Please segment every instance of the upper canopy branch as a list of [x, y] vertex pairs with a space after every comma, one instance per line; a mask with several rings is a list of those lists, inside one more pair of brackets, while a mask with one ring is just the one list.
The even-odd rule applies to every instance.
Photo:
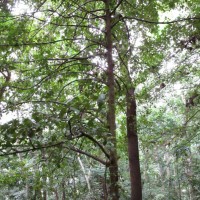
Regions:
[[185, 21], [189, 21], [200, 20], [200, 17], [194, 17], [182, 18], [170, 21], [165, 21], [167, 22], [163, 21], [158, 22], [160, 21], [153, 21], [139, 18], [135, 17], [127, 16], [129, 17], [122, 17], [125, 19], [131, 19], [146, 23], [155, 24], [170, 24], [177, 23]]

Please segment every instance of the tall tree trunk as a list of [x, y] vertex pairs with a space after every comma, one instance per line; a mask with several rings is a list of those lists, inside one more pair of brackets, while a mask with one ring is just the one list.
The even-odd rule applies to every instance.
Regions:
[[140, 169], [139, 154], [138, 142], [137, 129], [136, 110], [136, 103], [134, 91], [134, 88], [129, 88], [131, 89], [128, 89], [126, 97], [127, 97], [127, 130], [128, 146], [129, 166], [130, 170], [131, 190], [131, 200], [142, 200], [142, 196], [141, 177]]
[[108, 94], [108, 122], [109, 130], [111, 134], [110, 141], [111, 144], [110, 149], [110, 163], [109, 167], [110, 177], [110, 186], [109, 191], [111, 200], [118, 200], [119, 198], [118, 177], [118, 168], [117, 157], [116, 136], [116, 126], [115, 105], [115, 89], [114, 82], [115, 84], [114, 77], [114, 63], [112, 53], [113, 48], [112, 43], [111, 17], [110, 4], [110, 0], [105, 0], [106, 15], [105, 19], [106, 27], [105, 34], [106, 44], [107, 66], [108, 64], [107, 70], [107, 74]]

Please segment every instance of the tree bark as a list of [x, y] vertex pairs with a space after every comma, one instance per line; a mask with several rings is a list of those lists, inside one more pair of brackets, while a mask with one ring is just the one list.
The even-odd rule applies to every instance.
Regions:
[[126, 97], [127, 99], [127, 131], [128, 145], [128, 149], [129, 165], [130, 171], [131, 191], [131, 200], [142, 200], [142, 194], [141, 179], [140, 166], [139, 157], [138, 138], [137, 133], [136, 106], [135, 93], [134, 88], [129, 88], [131, 89], [128, 89]]
[[111, 17], [110, 4], [110, 0], [105, 0], [106, 17], [105, 18], [106, 27], [105, 31], [106, 47], [107, 53], [106, 51], [107, 65], [107, 75], [108, 95], [108, 123], [109, 129], [111, 136], [109, 137], [110, 147], [109, 151], [110, 155], [110, 163], [109, 168], [110, 176], [110, 180], [109, 195], [111, 200], [118, 200], [119, 198], [118, 177], [118, 166], [117, 157], [116, 136], [116, 124], [115, 103], [115, 89], [114, 82], [115, 84], [114, 77], [114, 63], [112, 53], [113, 48], [112, 43]]

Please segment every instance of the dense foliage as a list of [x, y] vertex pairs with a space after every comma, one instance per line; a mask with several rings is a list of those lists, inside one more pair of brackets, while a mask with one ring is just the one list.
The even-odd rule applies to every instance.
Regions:
[[[125, 199], [140, 200], [133, 197], [129, 171], [131, 167], [130, 162], [129, 136], [127, 138], [129, 103], [128, 91], [134, 91], [133, 96], [137, 104], [137, 124], [135, 120], [139, 140], [140, 164], [142, 181], [143, 199], [164, 199], [196, 200], [200, 198], [199, 151], [200, 127], [200, 62], [199, 58], [200, 42], [200, 6], [197, 0], [138, 1], [134, 0], [48, 0], [42, 1], [32, 0], [22, 1], [1, 1], [0, 6], [0, 29], [1, 33], [0, 54], [0, 113], [1, 117], [0, 136], [0, 199], [91, 199]], [[119, 191], [120, 196], [114, 196], [114, 191]]]

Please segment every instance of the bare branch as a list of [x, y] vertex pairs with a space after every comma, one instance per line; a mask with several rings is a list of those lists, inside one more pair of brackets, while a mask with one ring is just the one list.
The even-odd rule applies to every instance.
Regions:
[[[59, 142], [59, 143], [48, 145], [46, 145], [38, 147], [31, 148], [22, 150], [19, 150], [15, 149], [14, 151], [7, 153], [3, 153], [5, 152], [1, 153], [0, 152], [0, 156], [17, 155], [15, 154], [22, 153], [26, 153], [31, 151], [35, 151], [43, 149], [48, 148], [56, 147], [61, 145], [65, 143], [63, 142]], [[0, 150], [2, 151], [2, 149]]]
[[[64, 142], [60, 142], [58, 143], [49, 145], [45, 145], [43, 146], [37, 147], [21, 150], [17, 150], [17, 149], [14, 151], [6, 153], [0, 153], [0, 156], [4, 156], [15, 155], [21, 153], [26, 153], [31, 151], [35, 151], [48, 148], [56, 147], [60, 146], [64, 144]], [[109, 164], [109, 162], [103, 160], [91, 154], [81, 150], [81, 149], [76, 148], [76, 147], [71, 146], [69, 147], [62, 147], [73, 151], [87, 156], [101, 163], [106, 166], [110, 165]]]
[[110, 165], [109, 164], [109, 162], [103, 160], [98, 157], [95, 156], [91, 154], [81, 150], [75, 147], [71, 146], [72, 147], [64, 147], [66, 148], [73, 151], [87, 156], [94, 159], [95, 160], [101, 163], [106, 166]]
[[123, 19], [131, 19], [142, 22], [146, 23], [155, 24], [171, 24], [187, 21], [193, 21], [200, 20], [200, 17], [192, 17], [177, 19], [178, 20], [166, 21], [167, 22], [163, 21], [158, 22], [160, 21], [153, 21], [139, 18], [135, 17], [123, 17]]

